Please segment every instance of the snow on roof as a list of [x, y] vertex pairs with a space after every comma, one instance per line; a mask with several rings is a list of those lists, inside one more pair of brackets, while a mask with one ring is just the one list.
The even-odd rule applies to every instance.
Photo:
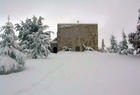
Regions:
[[57, 43], [57, 41], [53, 41], [50, 43]]
[[71, 24], [60, 24], [59, 28], [60, 27], [61, 28], [66, 27], [70, 27], [75, 25]]
[[60, 23], [58, 24], [60, 28], [66, 27], [70, 27], [78, 25], [98, 25], [95, 23], [79, 23], [81, 24], [77, 23]]

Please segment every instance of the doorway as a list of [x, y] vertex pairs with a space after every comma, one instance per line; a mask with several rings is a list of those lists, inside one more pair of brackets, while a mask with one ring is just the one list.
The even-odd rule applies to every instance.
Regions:
[[53, 49], [53, 53], [57, 53], [57, 47], [54, 47]]
[[80, 51], [80, 47], [78, 46], [76, 46], [75, 49], [75, 51]]

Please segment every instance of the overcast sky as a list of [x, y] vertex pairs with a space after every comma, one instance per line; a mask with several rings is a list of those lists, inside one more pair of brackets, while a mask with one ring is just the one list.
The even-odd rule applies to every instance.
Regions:
[[138, 14], [138, 10], [140, 7], [140, 0], [0, 0], [0, 26], [2, 26], [7, 20], [7, 15], [9, 14], [11, 18], [11, 22], [15, 23], [19, 23], [21, 19], [22, 20], [25, 20], [25, 18], [30, 18], [34, 15], [37, 16], [41, 16], [45, 18], [44, 23], [44, 24], [48, 24], [50, 26], [49, 30], [51, 30], [55, 32], [55, 34], [51, 36], [53, 37], [52, 38], [56, 37], [57, 28], [57, 24], [60, 23], [76, 23], [78, 19], [81, 23], [97, 23], [98, 25], [99, 45], [100, 47], [101, 43], [101, 41], [104, 37], [106, 46], [109, 46], [109, 43], [110, 35], [113, 34], [116, 36], [118, 41], [122, 40], [121, 39], [121, 34], [123, 29], [127, 34], [136, 30], [136, 26]]

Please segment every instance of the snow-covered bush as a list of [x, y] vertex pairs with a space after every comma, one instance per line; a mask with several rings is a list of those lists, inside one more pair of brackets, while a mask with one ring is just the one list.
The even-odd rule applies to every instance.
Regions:
[[13, 59], [17, 61], [18, 64], [24, 65], [24, 61], [25, 55], [21, 52], [17, 50], [14, 48], [4, 47], [6, 48], [1, 48], [0, 51], [0, 56], [8, 56]]
[[95, 50], [91, 47], [87, 47], [86, 46], [85, 51], [93, 51]]
[[132, 48], [129, 48], [127, 51], [128, 54], [134, 55], [134, 51], [136, 51]]
[[95, 50], [91, 47], [85, 45], [85, 44], [81, 45], [83, 46], [83, 50], [86, 51], [93, 51]]
[[124, 55], [136, 55], [137, 54], [136, 50], [132, 48], [127, 48], [129, 49], [124, 49], [120, 51], [119, 50], [119, 54]]
[[107, 51], [107, 50], [100, 48], [98, 51], [102, 53], [108, 52]]
[[70, 48], [66, 46], [64, 46], [63, 49], [63, 51], [72, 51], [72, 48]]
[[[17, 46], [18, 47], [16, 43], [17, 38], [14, 32], [14, 28], [12, 23], [8, 21], [5, 26], [2, 27], [2, 35], [1, 33], [2, 39], [0, 43], [0, 56], [1, 60], [0, 65], [0, 74], [6, 74], [22, 70], [24, 67], [24, 57], [23, 57], [21, 52], [17, 50]], [[8, 67], [9, 66], [11, 67]]]
[[119, 51], [119, 54], [123, 55], [127, 55], [128, 53], [127, 49], [122, 49], [124, 50]]
[[109, 47], [108, 49], [107, 47], [108, 52], [110, 53], [114, 53], [114, 50]]
[[24, 68], [23, 64], [19, 64], [17, 61], [6, 55], [4, 56], [0, 56], [0, 75], [7, 74], [20, 71], [24, 69]]

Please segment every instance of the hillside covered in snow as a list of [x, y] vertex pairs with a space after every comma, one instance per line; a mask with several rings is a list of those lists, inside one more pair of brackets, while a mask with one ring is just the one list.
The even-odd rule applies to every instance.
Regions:
[[52, 54], [46, 59], [32, 59], [26, 60], [25, 68], [26, 68], [24, 71], [7, 75], [0, 75], [0, 95], [140, 95], [140, 57], [136, 56], [123, 56], [116, 54], [103, 53], [95, 52], [60, 52], [57, 54]]

